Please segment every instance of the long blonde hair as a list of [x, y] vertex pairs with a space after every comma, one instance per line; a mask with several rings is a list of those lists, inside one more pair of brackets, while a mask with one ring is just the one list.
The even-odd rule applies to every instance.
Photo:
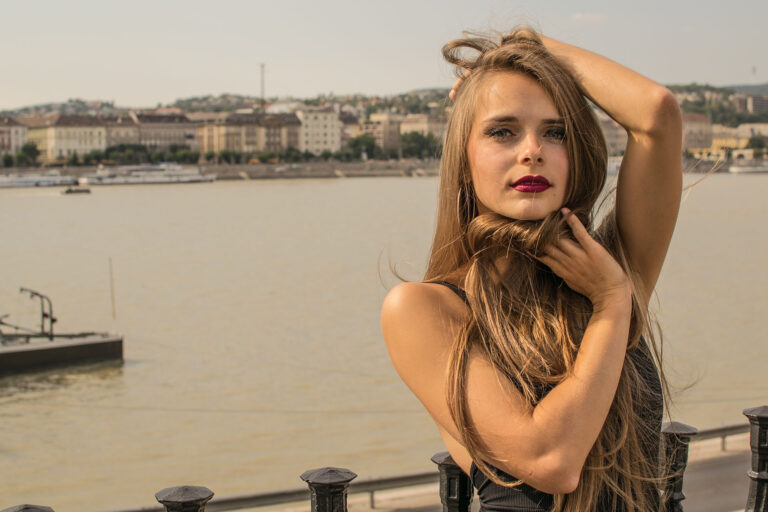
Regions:
[[[534, 258], [546, 245], [571, 234], [557, 210], [542, 220], [526, 221], [510, 219], [494, 213], [478, 214], [466, 148], [473, 123], [479, 91], [487, 74], [501, 72], [522, 73], [535, 79], [553, 101], [564, 122], [570, 168], [565, 203], [623, 267], [633, 285], [633, 309], [627, 353], [645, 349], [644, 338], [658, 361], [654, 332], [648, 312], [648, 295], [626, 255], [613, 212], [608, 213], [598, 230], [593, 228], [593, 211], [606, 180], [607, 154], [604, 138], [583, 90], [565, 66], [548, 52], [536, 33], [522, 28], [495, 41], [486, 37], [470, 37], [449, 42], [443, 49], [444, 58], [466, 73], [449, 119], [441, 163], [437, 225], [425, 279], [453, 281], [467, 292], [471, 314], [453, 343], [447, 399], [453, 419], [461, 433], [462, 441], [480, 470], [499, 485], [514, 486], [520, 483], [503, 481], [488, 464], [492, 450], [480, 441], [468, 412], [466, 372], [470, 351], [477, 350], [519, 390], [532, 410], [547, 391], [566, 378], [572, 370], [579, 346], [593, 309], [589, 300], [566, 286], [562, 280]], [[577, 490], [567, 496], [555, 495], [555, 511], [576, 512], [592, 510], [610, 495], [614, 510], [645, 511], [658, 507], [658, 422], [654, 418], [661, 398], [644, 377], [654, 368], [643, 368], [628, 354], [609, 415], [585, 463]], [[509, 263], [501, 269], [497, 264], [501, 257]]]

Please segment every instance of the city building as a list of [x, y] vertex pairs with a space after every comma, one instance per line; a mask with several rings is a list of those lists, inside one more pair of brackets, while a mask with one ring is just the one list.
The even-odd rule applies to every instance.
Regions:
[[27, 139], [27, 128], [22, 124], [12, 118], [7, 117], [5, 118], [0, 118], [0, 156], [4, 154], [14, 154], [19, 152]]
[[339, 119], [341, 127], [341, 141], [343, 145], [349, 140], [365, 133], [361, 125], [357, 116], [343, 110], [339, 114]]
[[[740, 137], [737, 128], [725, 126], [720, 124], [712, 124], [712, 143], [710, 148], [703, 148], [695, 154], [704, 154], [711, 153], [711, 157], [715, 159], [719, 158], [717, 151], [724, 151], [727, 149], [733, 149], [744, 148], [748, 143], [749, 138]], [[708, 159], [703, 156], [696, 157]]]
[[768, 138], [768, 123], [743, 123], [736, 128], [739, 137], [748, 139], [752, 137], [759, 137]]
[[104, 122], [106, 137], [106, 148], [122, 145], [137, 145], [140, 143], [139, 128], [133, 117], [128, 114], [118, 114], [113, 116], [106, 116], [102, 117]]
[[686, 150], [697, 148], [710, 148], [713, 140], [713, 134], [712, 125], [707, 116], [703, 114], [687, 113], [682, 113], [683, 128], [683, 149]]
[[150, 150], [167, 151], [173, 146], [179, 147], [185, 146], [193, 151], [197, 151], [197, 126], [183, 114], [164, 114], [131, 112], [131, 117], [138, 126], [139, 132], [139, 144], [146, 146]]
[[746, 99], [746, 110], [751, 113], [756, 114], [768, 111], [768, 95], [763, 95], [759, 96], [748, 96]]
[[423, 135], [431, 134], [442, 144], [447, 125], [447, 118], [444, 116], [425, 114], [409, 114], [400, 122], [400, 134], [403, 135], [410, 132], [417, 132]]
[[257, 153], [265, 151], [281, 152], [290, 147], [298, 149], [300, 142], [300, 123], [297, 117], [292, 114], [219, 114], [215, 116], [211, 115], [204, 119], [202, 115], [198, 117], [200, 123], [197, 129], [198, 150], [204, 154], [210, 152], [219, 153], [224, 150], [248, 153]]
[[34, 143], [40, 152], [40, 160], [42, 164], [63, 163], [70, 157], [76, 154], [81, 156], [93, 151], [102, 151], [106, 149], [106, 128], [104, 119], [86, 115], [55, 114], [54, 115], [25, 118], [19, 120], [27, 125], [27, 140]]
[[296, 111], [296, 116], [299, 120], [301, 124], [301, 129], [298, 149], [303, 152], [308, 152], [319, 156], [325, 151], [336, 152], [341, 149], [341, 126], [338, 113], [331, 108], [316, 109], [305, 108]]
[[365, 131], [373, 134], [376, 139], [376, 144], [385, 149], [393, 149], [399, 147], [401, 123], [404, 120], [402, 115], [385, 112], [374, 113], [369, 116], [369, 120], [364, 126]]

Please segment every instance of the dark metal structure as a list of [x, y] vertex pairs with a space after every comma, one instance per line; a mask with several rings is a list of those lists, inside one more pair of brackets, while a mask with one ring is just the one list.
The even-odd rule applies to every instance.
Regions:
[[0, 328], [8, 327], [14, 332], [0, 331], [0, 374], [15, 373], [47, 367], [87, 363], [109, 360], [123, 361], [123, 337], [115, 334], [88, 332], [54, 334], [54, 324], [58, 320], [54, 317], [52, 302], [48, 296], [22, 286], [18, 292], [29, 294], [30, 298], [40, 300], [40, 328], [37, 330], [5, 322], [7, 315], [0, 316]]
[[768, 512], [768, 405], [754, 408], [745, 409], [743, 413], [750, 421], [750, 447], [752, 452], [751, 469], [748, 473], [750, 484], [747, 504], [745, 512]]
[[[207, 506], [209, 512], [215, 512], [301, 501], [311, 498], [311, 512], [347, 512], [347, 496], [349, 492], [371, 492], [371, 509], [373, 505], [372, 493], [376, 490], [435, 482], [439, 478], [440, 485], [439, 494], [444, 512], [470, 512], [473, 490], [470, 479], [455, 463], [448, 452], [440, 452], [430, 459], [437, 464], [439, 473], [409, 475], [349, 484], [357, 475], [348, 469], [328, 467], [306, 471], [300, 477], [309, 485], [309, 491], [300, 489], [246, 496], [226, 497], [211, 502], [214, 493], [206, 487], [190, 486], [173, 487], [161, 490], [155, 496], [162, 507], [125, 510], [119, 512], [205, 512]], [[752, 453], [752, 466], [748, 474], [750, 483], [745, 512], [768, 512], [768, 405], [744, 410], [750, 424], [750, 445]], [[695, 428], [676, 422], [664, 424], [662, 431], [665, 453], [671, 473], [660, 496], [663, 512], [682, 512], [685, 497], [682, 491], [684, 471], [687, 465], [689, 444], [698, 432]], [[741, 433], [743, 429], [735, 427], [726, 427], [701, 433], [698, 437], [708, 439], [723, 437], [729, 433]], [[0, 512], [54, 512], [50, 507], [31, 505], [19, 505]]]
[[690, 439], [699, 432], [696, 428], [677, 422], [665, 423], [662, 427], [663, 442], [667, 464], [670, 472], [670, 477], [666, 480], [662, 497], [663, 508], [664, 512], [683, 512], [682, 502], [685, 497], [682, 491], [683, 485], [683, 475], [687, 464]]
[[467, 474], [456, 464], [447, 451], [435, 454], [431, 459], [438, 467], [440, 478], [440, 489], [439, 493], [444, 512], [468, 512], [471, 505], [473, 494], [473, 488], [471, 480]]

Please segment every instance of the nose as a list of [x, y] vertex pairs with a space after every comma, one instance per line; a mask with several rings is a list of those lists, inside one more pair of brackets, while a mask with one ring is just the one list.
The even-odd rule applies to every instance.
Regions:
[[543, 164], [542, 145], [538, 137], [534, 134], [529, 134], [524, 138], [519, 159], [521, 163], [529, 165], [539, 164]]

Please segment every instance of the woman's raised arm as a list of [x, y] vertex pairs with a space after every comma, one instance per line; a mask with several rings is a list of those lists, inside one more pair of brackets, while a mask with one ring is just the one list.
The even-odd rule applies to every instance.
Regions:
[[627, 130], [628, 140], [618, 180], [616, 212], [619, 231], [634, 269], [639, 272], [648, 294], [652, 291], [659, 276], [675, 225], [680, 202], [682, 182], [681, 170], [682, 124], [679, 106], [668, 89], [629, 69], [595, 53], [542, 36], [543, 41], [549, 51], [563, 62], [576, 76], [590, 99]]

